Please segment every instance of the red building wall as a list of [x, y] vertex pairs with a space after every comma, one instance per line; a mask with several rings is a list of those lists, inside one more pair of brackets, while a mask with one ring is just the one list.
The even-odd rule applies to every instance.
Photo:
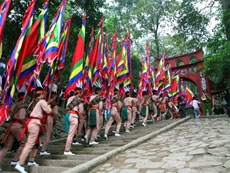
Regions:
[[[202, 50], [198, 50], [198, 51], [191, 53], [179, 56], [167, 58], [165, 61], [165, 64], [171, 66], [172, 72], [175, 72], [180, 71], [180, 78], [183, 82], [183, 80], [187, 80], [192, 82], [197, 86], [199, 93], [199, 99], [202, 95], [205, 88], [206, 90], [211, 97], [211, 83], [207, 77], [203, 76], [201, 72], [200, 72], [203, 65], [203, 52]], [[178, 65], [179, 61], [183, 63], [183, 65], [179, 66]], [[192, 61], [193, 59], [193, 63]]]

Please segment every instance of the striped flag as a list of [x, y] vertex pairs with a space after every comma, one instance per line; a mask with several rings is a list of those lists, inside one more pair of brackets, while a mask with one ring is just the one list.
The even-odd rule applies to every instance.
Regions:
[[101, 79], [101, 84], [104, 89], [101, 95], [105, 97], [106, 97], [107, 93], [108, 93], [106, 89], [108, 88], [108, 79], [109, 81], [108, 72], [108, 67], [109, 51], [108, 39], [108, 35], [106, 32], [106, 36], [104, 49], [104, 53], [102, 61], [102, 65], [103, 65], [101, 74], [102, 80]]
[[124, 63], [124, 66], [122, 70], [120, 71], [122, 72], [117, 72], [117, 81], [120, 83], [124, 82], [126, 79], [131, 78], [131, 60], [130, 45], [130, 41], [129, 37], [126, 37], [124, 43], [122, 47], [122, 59]]
[[139, 99], [143, 98], [142, 97], [143, 91], [145, 90], [148, 83], [148, 67], [147, 60], [147, 56], [143, 58], [142, 61], [142, 70], [140, 75], [139, 86], [138, 94], [137, 94]]
[[43, 87], [44, 85], [47, 90], [49, 85], [52, 85], [54, 78], [57, 79], [60, 75], [60, 70], [64, 68], [64, 64], [67, 50], [69, 37], [71, 21], [71, 18], [70, 18], [64, 23], [59, 46], [58, 55], [56, 59], [50, 63], [49, 62], [49, 66], [47, 74], [43, 82]]
[[187, 86], [185, 86], [185, 99], [186, 101], [191, 102], [193, 100], [194, 94], [191, 89]]
[[117, 33], [114, 33], [112, 37], [112, 53], [111, 60], [108, 71], [109, 76], [108, 87], [109, 88], [108, 91], [108, 105], [109, 103], [108, 107], [110, 108], [111, 104], [111, 100], [113, 95], [114, 95], [114, 89], [116, 85], [116, 61], [117, 45]]
[[57, 70], [63, 69], [64, 67], [65, 60], [66, 56], [67, 50], [69, 39], [70, 32], [71, 22], [72, 19], [71, 18], [69, 19], [64, 23], [63, 30], [61, 38], [61, 45], [59, 47], [59, 54], [58, 52], [59, 61]]
[[163, 83], [164, 88], [163, 89], [164, 91], [168, 90], [171, 86], [171, 73], [170, 68], [167, 68], [165, 71], [165, 77]]
[[19, 91], [20, 90], [32, 74], [32, 73], [36, 66], [36, 57], [32, 55], [33, 53], [33, 51], [37, 44], [39, 40], [41, 40], [42, 37], [44, 37], [46, 25], [47, 25], [48, 13], [48, 0], [45, 0], [43, 4], [43, 7], [39, 16], [38, 17], [38, 18], [34, 23], [29, 34], [26, 38], [21, 51], [19, 59], [21, 59], [21, 63], [23, 63], [24, 64], [20, 64], [17, 73], [17, 77], [18, 81], [17, 85]]
[[6, 0], [1, 4], [0, 9], [0, 57], [2, 57], [2, 44], [3, 34], [4, 24], [7, 17], [8, 12], [11, 4], [11, 0]]
[[171, 98], [175, 97], [179, 92], [179, 87], [180, 85], [179, 80], [180, 78], [178, 73], [177, 73], [174, 75], [173, 76], [171, 80], [171, 86], [169, 91], [168, 92], [168, 96]]
[[99, 30], [97, 36], [97, 38], [95, 42], [94, 47], [92, 51], [92, 53], [89, 59], [89, 65], [88, 74], [87, 76], [85, 90], [89, 92], [86, 93], [91, 93], [91, 90], [92, 86], [96, 80], [99, 74], [101, 68], [100, 67], [101, 59], [100, 59], [101, 54], [100, 50], [101, 51], [100, 47], [103, 48], [103, 46], [99, 46], [102, 44], [102, 34], [103, 28], [102, 30], [103, 24], [104, 19], [101, 19], [100, 23], [99, 24]]
[[56, 79], [58, 79], [60, 75], [60, 71], [64, 68], [64, 65], [66, 57], [67, 50], [69, 38], [71, 22], [72, 19], [71, 18], [66, 21], [65, 22], [63, 26], [63, 29], [61, 37], [61, 41], [59, 45], [59, 49], [57, 58], [54, 60], [57, 60], [56, 65], [54, 71], [53, 77]]
[[96, 58], [96, 62], [93, 72], [92, 81], [93, 86], [94, 84], [98, 78], [98, 77], [102, 75], [101, 72], [102, 74], [102, 70], [103, 54], [103, 25], [104, 19], [101, 19], [101, 20], [99, 24], [99, 30], [97, 38], [98, 36], [98, 44]]
[[155, 89], [156, 87], [156, 80], [155, 73], [155, 69], [154, 65], [152, 65], [150, 70], [151, 70], [152, 84], [152, 88]]
[[92, 57], [93, 50], [94, 40], [94, 31], [93, 27], [92, 27], [90, 35], [91, 39], [90, 40], [88, 49], [86, 58], [85, 59], [84, 63], [83, 82], [85, 87], [86, 83], [86, 82], [89, 70], [89, 64], [90, 66], [89, 61], [91, 56]]
[[26, 93], [30, 92], [32, 88], [36, 87], [35, 86], [35, 84], [39, 76], [42, 66], [42, 64], [46, 62], [50, 63], [57, 57], [58, 53], [58, 48], [60, 40], [60, 38], [61, 32], [60, 26], [62, 29], [64, 14], [65, 14], [66, 0], [63, 0], [61, 4], [59, 6], [57, 12], [54, 17], [48, 31], [45, 35], [39, 42], [33, 52], [33, 55], [36, 56], [36, 66], [31, 77], [28, 80], [28, 85]]
[[68, 43], [70, 30], [71, 20], [71, 18], [64, 23], [62, 31], [61, 38], [58, 50], [58, 55], [56, 59], [50, 63], [49, 62], [49, 66], [47, 74], [43, 82], [43, 86], [45, 86], [45, 89], [48, 89], [48, 86], [51, 86], [55, 77], [57, 80], [60, 74], [60, 70], [64, 68], [64, 64], [67, 50]]
[[163, 53], [160, 61], [158, 65], [157, 73], [156, 74], [156, 87], [159, 88], [163, 86], [163, 81], [165, 77], [165, 69], [164, 71], [165, 67], [165, 61], [166, 55], [167, 54]]
[[85, 37], [86, 19], [86, 14], [84, 14], [82, 18], [82, 27], [80, 31], [78, 36], [78, 40], [75, 49], [74, 54], [72, 60], [71, 69], [71, 73], [69, 79], [69, 81], [65, 90], [65, 97], [67, 97], [70, 92], [70, 91], [74, 91], [74, 90], [77, 86], [80, 87], [84, 87], [82, 86], [83, 84], [83, 61], [84, 51]]
[[3, 92], [3, 100], [4, 106], [3, 104], [0, 108], [0, 123], [1, 125], [4, 121], [4, 120], [9, 118], [9, 114], [11, 103], [12, 105], [12, 100], [15, 92], [16, 86], [15, 80], [13, 80], [16, 74], [16, 70], [17, 64], [20, 64], [21, 59], [18, 59], [20, 55], [22, 46], [25, 39], [28, 35], [30, 31], [32, 25], [33, 19], [34, 11], [36, 0], [32, 0], [27, 9], [23, 18], [22, 22], [22, 26], [21, 33], [16, 43], [16, 45], [7, 64], [7, 67], [5, 75], [6, 75], [6, 83]]

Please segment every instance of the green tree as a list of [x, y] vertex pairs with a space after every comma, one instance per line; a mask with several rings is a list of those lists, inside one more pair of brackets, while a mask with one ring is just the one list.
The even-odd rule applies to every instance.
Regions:
[[[174, 27], [175, 32], [177, 33], [173, 36], [173, 40], [177, 42], [178, 45], [185, 47], [188, 51], [195, 50], [196, 48], [200, 48], [203, 47], [209, 36], [209, 34], [206, 29], [209, 22], [209, 17], [205, 14], [202, 13], [202, 9], [198, 9], [195, 5], [200, 2], [197, 0], [183, 0], [180, 6], [178, 13], [177, 21], [178, 25]], [[181, 44], [177, 41], [182, 41], [180, 40], [184, 40]]]
[[230, 61], [230, 30], [229, 25], [230, 27], [230, 21], [228, 16], [230, 16], [230, 2], [228, 1], [222, 0], [221, 3], [222, 7], [220, 10], [221, 23], [216, 30], [215, 34], [212, 38], [208, 40], [207, 46], [208, 50], [207, 56], [205, 56], [205, 71], [206, 73], [214, 83], [218, 86], [222, 86], [230, 88], [230, 71], [229, 67]]

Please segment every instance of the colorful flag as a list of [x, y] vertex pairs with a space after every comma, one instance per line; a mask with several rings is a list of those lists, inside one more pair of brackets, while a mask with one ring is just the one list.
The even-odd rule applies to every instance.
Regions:
[[72, 60], [71, 69], [71, 73], [69, 79], [69, 81], [65, 90], [65, 98], [71, 92], [69, 91], [74, 91], [74, 90], [77, 86], [79, 87], [83, 87], [83, 77], [83, 62], [85, 38], [86, 18], [86, 14], [84, 14], [82, 18], [82, 27], [80, 31], [78, 36], [78, 40], [75, 49], [74, 54]]
[[3, 34], [4, 24], [7, 17], [8, 12], [11, 4], [11, 0], [6, 0], [1, 4], [0, 9], [0, 57], [2, 57], [2, 44]]
[[189, 102], [191, 102], [193, 100], [194, 94], [188, 86], [185, 86], [185, 100]]
[[30, 31], [32, 25], [33, 19], [34, 11], [36, 0], [32, 0], [28, 7], [22, 20], [22, 26], [21, 33], [18, 39], [15, 47], [7, 64], [7, 67], [5, 75], [6, 75], [6, 83], [3, 92], [3, 101], [4, 105], [1, 105], [0, 110], [0, 123], [1, 125], [4, 121], [4, 120], [9, 118], [9, 114], [11, 103], [12, 105], [12, 100], [15, 92], [16, 86], [15, 80], [13, 80], [17, 72], [16, 71], [16, 67], [19, 62], [20, 64], [20, 58], [18, 63], [18, 60], [22, 46], [23, 46], [24, 39], [26, 38]]
[[103, 65], [101, 74], [102, 80], [101, 79], [101, 84], [104, 89], [102, 93], [101, 91], [101, 96], [102, 96], [106, 97], [107, 93], [108, 93], [106, 89], [108, 88], [108, 82], [109, 78], [108, 75], [109, 75], [108, 71], [108, 67], [109, 51], [108, 38], [108, 34], [106, 34], [105, 44], [104, 49], [104, 53], [102, 61], [102, 65]]
[[155, 69], [154, 65], [152, 65], [150, 70], [152, 79], [152, 88], [155, 89], [156, 87], [156, 80], [155, 73]]
[[147, 41], [146, 46], [145, 57], [143, 58], [141, 64], [142, 62], [142, 70], [140, 74], [139, 84], [138, 97], [140, 100], [142, 97], [143, 91], [147, 89], [151, 92], [152, 88], [152, 81], [150, 65], [150, 53], [149, 44]]
[[43, 87], [44, 85], [45, 89], [48, 89], [48, 86], [52, 85], [54, 79], [58, 79], [58, 78], [60, 75], [60, 70], [64, 68], [64, 65], [66, 54], [68, 43], [69, 35], [70, 31], [71, 19], [69, 19], [64, 23], [59, 46], [58, 54], [57, 58], [48, 65], [49, 66], [47, 74], [43, 82]]
[[122, 72], [117, 72], [117, 81], [120, 83], [124, 82], [126, 79], [131, 78], [131, 55], [130, 48], [131, 44], [130, 43], [130, 39], [128, 35], [125, 39], [124, 43], [122, 47], [122, 60], [124, 60], [124, 66], [122, 70], [120, 71]]
[[50, 37], [48, 41], [46, 42], [48, 43], [46, 47], [46, 49], [43, 55], [43, 60], [48, 62], [49, 63], [50, 63], [56, 58], [58, 54], [59, 46], [61, 38], [63, 24], [64, 16], [65, 12], [66, 0], [63, 0], [61, 6], [60, 17], [59, 15], [56, 21], [54, 26], [53, 24], [53, 30], [54, 31], [50, 32], [49, 38]]
[[163, 90], [165, 91], [169, 89], [171, 86], [171, 75], [170, 68], [166, 68], [168, 69], [165, 69], [165, 78], [163, 82], [163, 86], [164, 86]]
[[36, 66], [36, 57], [34, 56], [32, 56], [34, 48], [35, 48], [39, 40], [41, 40], [42, 37], [44, 37], [46, 25], [47, 25], [48, 5], [49, 0], [45, 0], [43, 4], [43, 7], [39, 16], [38, 17], [38, 18], [34, 23], [29, 33], [25, 39], [24, 43], [21, 50], [19, 58], [20, 60], [20, 64], [17, 65], [17, 72], [15, 80], [18, 80], [17, 84], [18, 90], [20, 90], [32, 74], [32, 73]]
[[91, 38], [89, 43], [88, 52], [87, 50], [87, 55], [84, 62], [84, 71], [83, 77], [84, 87], [86, 84], [86, 80], [88, 75], [89, 67], [89, 61], [90, 57], [92, 57], [93, 48], [94, 42], [94, 30], [92, 26], [90, 37]]
[[172, 77], [171, 82], [171, 86], [169, 91], [168, 92], [168, 96], [171, 98], [175, 97], [177, 94], [178, 96], [178, 94], [180, 90], [180, 82], [179, 84], [180, 78], [178, 73], [177, 73]]
[[103, 25], [104, 19], [101, 19], [101, 20], [99, 24], [99, 31], [97, 36], [98, 42], [97, 52], [96, 57], [96, 62], [93, 72], [92, 81], [93, 86], [94, 84], [98, 78], [100, 75], [101, 77], [102, 69], [103, 53]]
[[54, 76], [58, 79], [60, 75], [60, 70], [64, 68], [64, 65], [66, 57], [67, 50], [69, 39], [71, 23], [72, 18], [71, 20], [71, 18], [66, 21], [65, 22], [63, 28], [62, 36], [61, 37], [61, 41], [59, 47], [58, 57], [57, 60], [58, 58], [57, 66]]
[[[36, 66], [34, 70], [33, 69], [33, 74], [29, 79], [27, 83], [28, 83], [28, 85], [26, 93], [27, 93], [32, 90], [31, 89], [35, 87], [35, 84], [39, 76], [42, 66], [42, 64], [46, 62], [50, 63], [57, 57], [58, 53], [58, 48], [60, 41], [60, 27], [62, 28], [63, 23], [61, 22], [63, 21], [66, 4], [66, 0], [63, 0], [61, 4], [59, 6], [57, 12], [54, 17], [48, 31], [45, 35], [39, 42], [33, 52], [33, 55], [36, 56]], [[58, 41], [58, 45], [57, 43]]]
[[117, 44], [117, 33], [114, 33], [112, 37], [112, 51], [111, 60], [108, 71], [109, 78], [108, 85], [108, 99], [107, 97], [108, 103], [108, 108], [112, 107], [111, 106], [111, 101], [112, 97], [114, 94], [114, 89], [116, 85], [116, 60]]
[[166, 55], [167, 54], [163, 53], [160, 61], [158, 65], [158, 67], [156, 75], [156, 86], [158, 89], [162, 87], [163, 87], [163, 82], [165, 78], [165, 61]]
[[90, 94], [91, 93], [91, 89], [93, 85], [96, 81], [96, 80], [99, 75], [99, 74], [101, 67], [101, 51], [104, 51], [100, 49], [104, 47], [100, 44], [102, 44], [103, 24], [104, 19], [101, 19], [100, 23], [99, 24], [99, 29], [95, 43], [95, 44], [90, 57], [89, 58], [89, 65], [88, 74], [86, 82], [85, 90]]

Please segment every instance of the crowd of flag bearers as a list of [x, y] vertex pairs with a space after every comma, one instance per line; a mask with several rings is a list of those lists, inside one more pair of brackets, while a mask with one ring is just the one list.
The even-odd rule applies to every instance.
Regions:
[[[149, 120], [155, 122], [167, 119], [180, 118], [184, 118], [186, 115], [185, 107], [192, 101], [194, 95], [188, 87], [181, 84], [179, 78], [179, 73], [172, 73], [169, 67], [165, 66], [166, 53], [163, 53], [157, 68], [150, 64], [150, 56], [149, 43], [146, 43], [146, 48], [145, 57], [141, 59], [142, 69], [140, 73], [139, 80], [138, 89], [134, 89], [132, 84], [131, 53], [131, 32], [124, 36], [121, 44], [121, 48], [117, 49], [118, 45], [117, 40], [117, 33], [115, 32], [111, 39], [111, 50], [108, 43], [108, 34], [104, 33], [103, 27], [104, 19], [99, 22], [97, 33], [94, 37], [94, 29], [92, 29], [88, 48], [85, 58], [84, 55], [86, 21], [87, 17], [84, 13], [82, 17], [82, 26], [79, 32], [70, 68], [71, 70], [69, 80], [64, 90], [63, 98], [68, 102], [65, 104], [66, 115], [58, 115], [60, 96], [60, 86], [54, 83], [60, 78], [61, 72], [64, 68], [70, 28], [71, 22], [71, 18], [65, 21], [64, 20], [66, 0], [62, 1], [47, 31], [46, 29], [47, 21], [47, 13], [49, 0], [44, 0], [43, 6], [41, 12], [36, 21], [33, 20], [36, 0], [31, 0], [23, 18], [21, 31], [13, 51], [0, 78], [1, 93], [0, 116], [0, 125], [7, 119], [10, 123], [1, 142], [3, 147], [0, 151], [0, 165], [6, 153], [12, 148], [14, 142], [18, 143], [18, 147], [14, 157], [10, 163], [20, 172], [25, 173], [24, 165], [33, 166], [40, 166], [34, 161], [38, 150], [41, 156], [53, 154], [47, 151], [48, 145], [51, 138], [53, 129], [58, 116], [65, 116], [63, 126], [67, 133], [65, 148], [63, 152], [64, 155], [75, 155], [71, 150], [71, 146], [82, 144], [77, 140], [80, 136], [86, 144], [93, 145], [97, 145], [100, 130], [104, 127], [104, 138], [109, 139], [108, 133], [111, 129], [116, 137], [120, 137], [124, 127], [124, 132], [128, 134], [138, 121], [145, 127]], [[3, 29], [4, 23], [12, 0], [5, 0], [0, 7], [0, 43], [2, 47]], [[42, 84], [39, 79], [42, 67], [45, 63], [48, 67], [48, 72]], [[192, 104], [196, 112], [196, 117], [199, 117], [198, 106], [199, 102], [193, 101]], [[41, 135], [45, 136], [42, 143], [40, 139]], [[117, 50], [122, 50], [118, 54]], [[2, 49], [0, 46], [0, 53]]]

